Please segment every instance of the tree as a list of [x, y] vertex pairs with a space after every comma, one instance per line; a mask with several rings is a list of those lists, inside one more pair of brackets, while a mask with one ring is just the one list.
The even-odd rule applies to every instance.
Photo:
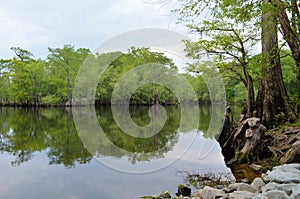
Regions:
[[271, 126], [274, 118], [278, 115], [282, 113], [286, 114], [289, 120], [294, 121], [296, 117], [292, 110], [288, 100], [288, 96], [283, 81], [279, 50], [278, 45], [278, 38], [277, 34], [278, 30], [277, 23], [278, 16], [273, 7], [267, 0], [263, 0], [262, 9], [262, 53], [264, 57], [264, 64], [262, 68], [265, 77], [261, 80], [257, 98], [257, 112], [259, 117], [262, 118], [262, 122], [267, 126]]
[[52, 83], [50, 86], [51, 94], [59, 96], [61, 102], [65, 102], [68, 106], [72, 104], [72, 90], [74, 85], [74, 81], [77, 74], [79, 68], [83, 61], [87, 56], [90, 52], [89, 50], [84, 48], [74, 49], [74, 46], [68, 45], [64, 45], [64, 48], [48, 48], [50, 54], [48, 55], [47, 59], [49, 64], [47, 69], [49, 78]]
[[[299, 37], [300, 31], [300, 17], [299, 8], [297, 4], [297, 0], [292, 0], [287, 3], [289, 4], [285, 4], [282, 0], [270, 0], [270, 1], [274, 7], [275, 11], [279, 14], [278, 15], [279, 22], [281, 26], [281, 31], [285, 40], [288, 44], [288, 45], [292, 52], [292, 55], [295, 61], [297, 69], [298, 89], [298, 106], [297, 108], [299, 112], [300, 108], [300, 56], [300, 41]], [[288, 17], [287, 10], [291, 14], [291, 18]]]
[[40, 103], [42, 95], [42, 89], [44, 81], [44, 69], [45, 63], [40, 60], [35, 60], [32, 53], [19, 47], [10, 48], [15, 52], [15, 56], [11, 59], [5, 60], [1, 60], [2, 71], [1, 74], [1, 79], [3, 82], [3, 86], [6, 85], [5, 90], [1, 92], [6, 101], [14, 102], [16, 104], [27, 105], [31, 105], [38, 106]]
[[[177, 68], [174, 64], [172, 60], [164, 55], [163, 53], [151, 51], [149, 48], [139, 48], [131, 47], [128, 51], [128, 53], [113, 52], [106, 54], [101, 54], [97, 56], [98, 61], [100, 66], [103, 66], [102, 62], [109, 65], [103, 74], [100, 79], [97, 90], [97, 97], [99, 102], [103, 104], [111, 103], [112, 93], [115, 86], [119, 79], [129, 71], [139, 66], [146, 65], [146, 64], [150, 67], [155, 71], [155, 64], [163, 65], [166, 68], [172, 69], [177, 76]], [[153, 84], [149, 84], [141, 87], [131, 96], [130, 103], [135, 104], [150, 104], [155, 102], [164, 103], [177, 103], [173, 94], [166, 88], [162, 86]], [[130, 78], [129, 77], [124, 84], [120, 85], [123, 89], [119, 89], [120, 93], [119, 92], [116, 100], [114, 103], [123, 103], [124, 98], [124, 94], [131, 86], [135, 86], [138, 82], [135, 81]], [[139, 76], [140, 81], [146, 78], [141, 74], [137, 70], [135, 75]], [[116, 59], [112, 60], [111, 63], [106, 63], [107, 58], [109, 61], [111, 57], [116, 57]], [[157, 78], [162, 74], [156, 74]]]
[[[249, 61], [254, 54], [253, 50], [259, 39], [259, 27], [258, 27], [254, 16], [258, 9], [253, 4], [245, 2], [241, 4], [239, 9], [236, 7], [231, 7], [230, 1], [195, 1], [191, 0], [185, 2], [184, 6], [179, 9], [175, 10], [179, 15], [180, 22], [187, 23], [187, 27], [201, 36], [197, 42], [192, 42], [186, 41], [186, 49], [187, 55], [197, 61], [197, 60], [204, 59], [202, 54], [208, 54], [213, 60], [217, 68], [222, 74], [241, 81], [247, 90], [247, 108], [246, 113], [247, 117], [250, 117], [255, 108], [255, 99], [253, 81], [252, 75], [250, 73]], [[197, 73], [201, 72], [203, 73], [207, 67], [206, 63], [195, 63], [197, 64], [192, 64], [189, 70]], [[213, 6], [208, 12], [213, 16], [202, 21], [196, 20], [202, 16], [202, 12], [209, 6]], [[252, 12], [247, 12], [247, 9], [252, 9]], [[240, 10], [244, 11], [241, 16]]]
[[[271, 125], [273, 119], [279, 114], [286, 114], [289, 120], [293, 121], [295, 117], [290, 105], [288, 96], [283, 82], [278, 43], [277, 32], [278, 12], [274, 7], [274, 3], [269, 3], [265, 0], [259, 1], [247, 1], [243, 0], [239, 1], [226, 0], [216, 1], [198, 1], [190, 0], [184, 2], [184, 6], [180, 9], [176, 10], [179, 14], [180, 20], [187, 24], [188, 28], [201, 32], [208, 30], [218, 32], [216, 36], [213, 34], [208, 36], [207, 40], [200, 39], [200, 45], [195, 47], [186, 46], [192, 49], [191, 54], [201, 52], [200, 50], [204, 50], [208, 53], [218, 55], [217, 64], [225, 57], [231, 57], [235, 58], [230, 61], [225, 62], [225, 70], [238, 70], [231, 66], [238, 64], [243, 68], [245, 68], [243, 77], [239, 79], [243, 82], [243, 78], [245, 79], [245, 85], [247, 85], [248, 96], [247, 109], [247, 116], [251, 116], [251, 112], [256, 108], [258, 115], [266, 125]], [[261, 29], [262, 55], [261, 65], [259, 70], [263, 70], [258, 95], [256, 101], [256, 106], [253, 106], [254, 102], [254, 96], [251, 87], [252, 78], [248, 71], [249, 55], [251, 45], [246, 46], [241, 44], [250, 40], [252, 45], [258, 39], [251, 34], [257, 31], [257, 27]], [[212, 18], [209, 22], [205, 21], [201, 23], [197, 23], [196, 17], [201, 15], [201, 13], [205, 8], [209, 8], [212, 14]], [[245, 34], [245, 38], [241, 39], [233, 34], [229, 36], [222, 32], [236, 32], [234, 28], [235, 24], [238, 30]], [[254, 23], [253, 29], [251, 26], [243, 26], [243, 24], [248, 24]], [[204, 27], [208, 24], [210, 28]], [[217, 23], [216, 18], [221, 22]], [[236, 52], [240, 53], [237, 57]], [[261, 22], [258, 17], [261, 16]], [[235, 72], [238, 77], [240, 75]]]

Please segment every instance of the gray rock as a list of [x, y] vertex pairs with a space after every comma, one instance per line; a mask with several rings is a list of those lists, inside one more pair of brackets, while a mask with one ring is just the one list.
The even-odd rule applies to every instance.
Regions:
[[[181, 195], [177, 198], [180, 199], [190, 199], [190, 197], [185, 196], [185, 197]], [[194, 198], [197, 199], [201, 199], [199, 198]]]
[[296, 164], [286, 164], [274, 167], [273, 170], [280, 170], [285, 172], [289, 172], [296, 173], [300, 174], [300, 164], [294, 163]]
[[246, 191], [237, 191], [230, 193], [228, 197], [228, 199], [252, 199], [254, 196], [254, 194]]
[[271, 182], [267, 184], [261, 188], [261, 190], [263, 193], [268, 191], [277, 189], [277, 188], [280, 184], [273, 182]]
[[201, 197], [201, 193], [203, 190], [202, 189], [196, 192], [191, 194], [192, 199], [194, 197]]
[[279, 190], [269, 190], [271, 191], [265, 192], [261, 195], [264, 197], [266, 197], [272, 199], [289, 199], [289, 197], [286, 193], [286, 192]]
[[260, 171], [263, 167], [260, 165], [255, 164], [252, 164], [248, 166], [255, 171]]
[[255, 192], [259, 192], [257, 193], [261, 192], [261, 188], [266, 185], [265, 184], [265, 182], [261, 179], [263, 178], [255, 178], [251, 184], [251, 188], [252, 187], [257, 191]]
[[260, 193], [256, 195], [252, 198], [255, 199], [269, 199], [265, 196], [264, 196]]
[[229, 184], [225, 189], [223, 189], [226, 193], [230, 193], [237, 190], [239, 185], [239, 183], [231, 183], [233, 184]]
[[[282, 169], [276, 169], [269, 172], [268, 170], [267, 174], [271, 182], [286, 183], [300, 183], [300, 174], [295, 172], [291, 172], [285, 171]], [[287, 169], [287, 168], [288, 167], [284, 168]]]
[[256, 192], [256, 188], [255, 190], [251, 185], [244, 183], [239, 183], [238, 188], [237, 186], [237, 191], [245, 191], [249, 192], [254, 193]]
[[226, 187], [223, 185], [217, 185], [216, 188], [219, 189], [224, 189]]
[[291, 195], [292, 191], [292, 189], [298, 185], [299, 184], [280, 184], [272, 182], [269, 183], [263, 187], [261, 188], [262, 192], [267, 192], [271, 190], [280, 190], [286, 192], [287, 195]]
[[292, 190], [298, 185], [296, 184], [282, 184], [278, 186], [278, 190], [281, 190], [286, 192], [288, 194], [286, 195], [291, 195], [292, 194]]
[[291, 199], [300, 199], [300, 184], [299, 184], [292, 189]]
[[209, 199], [222, 198], [220, 197], [224, 198], [226, 197], [226, 193], [225, 195], [224, 191], [217, 189], [211, 187], [205, 186], [203, 190], [201, 191], [200, 195], [202, 198]]

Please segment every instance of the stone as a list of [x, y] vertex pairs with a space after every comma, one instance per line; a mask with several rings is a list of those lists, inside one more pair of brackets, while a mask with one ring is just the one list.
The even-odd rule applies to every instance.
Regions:
[[282, 184], [278, 186], [278, 190], [281, 190], [286, 192], [288, 194], [286, 195], [291, 195], [292, 193], [293, 188], [294, 188], [298, 185], [296, 184]]
[[249, 183], [249, 180], [245, 178], [240, 181], [244, 183]]
[[268, 191], [277, 189], [277, 188], [280, 184], [273, 182], [271, 182], [267, 184], [261, 188], [262, 193], [263, 192], [267, 192]]
[[292, 189], [291, 199], [300, 199], [300, 184], [299, 184]]
[[176, 196], [181, 196], [179, 195], [186, 196], [190, 196], [191, 194], [191, 188], [189, 188], [189, 187], [185, 185], [179, 184], [178, 187], [178, 193], [176, 193]]
[[[264, 182], [266, 183], [270, 182], [270, 179], [268, 175], [264, 173], [261, 175], [261, 176]], [[266, 171], [269, 172], [271, 171]]]
[[252, 164], [248, 166], [255, 171], [259, 171], [262, 170], [263, 167], [260, 165], [255, 164]]
[[285, 164], [278, 166], [274, 167], [273, 170], [280, 170], [285, 172], [289, 172], [296, 173], [300, 174], [300, 164], [296, 164], [297, 163], [293, 164]]
[[237, 190], [239, 185], [239, 183], [231, 183], [233, 184], [229, 184], [225, 189], [223, 189], [226, 193], [230, 193]]
[[292, 145], [292, 146], [284, 155], [280, 160], [280, 163], [291, 163], [300, 162], [300, 142], [299, 140], [297, 141], [293, 144]]
[[259, 194], [255, 195], [252, 199], [264, 199], [264, 198], [260, 192]]
[[[190, 197], [185, 196], [185, 197], [181, 195], [181, 196], [178, 197], [178, 199], [190, 199]], [[194, 198], [197, 199], [201, 199], [199, 198]]]
[[230, 193], [228, 197], [228, 199], [252, 199], [254, 196], [254, 194], [246, 191], [237, 191]]
[[265, 192], [261, 195], [264, 197], [266, 197], [272, 199], [289, 199], [289, 196], [286, 194], [287, 193], [281, 190], [271, 190], [266, 192]]
[[193, 197], [191, 198], [196, 197], [201, 197], [201, 193], [203, 190], [202, 189], [194, 193], [192, 193], [190, 197]]
[[261, 189], [263, 193], [266, 192], [270, 191], [271, 190], [280, 190], [286, 192], [287, 195], [291, 195], [292, 191], [292, 189], [298, 185], [299, 184], [280, 184], [272, 182], [271, 182], [267, 184]]
[[267, 174], [271, 182], [286, 183], [300, 183], [300, 175], [299, 173], [291, 172], [287, 172], [280, 169], [276, 169], [269, 172], [268, 170]]
[[265, 182], [261, 179], [263, 178], [255, 178], [251, 184], [250, 186], [254, 188], [258, 193], [261, 192], [261, 188], [266, 185], [265, 184]]
[[245, 191], [249, 192], [254, 193], [256, 192], [256, 188], [255, 190], [251, 185], [244, 183], [239, 183], [238, 188], [237, 186], [237, 191]]
[[223, 185], [217, 185], [216, 188], [219, 189], [224, 189], [226, 187]]
[[159, 195], [159, 199], [160, 198], [164, 199], [171, 198], [171, 195], [169, 191], [165, 191], [163, 192]]
[[225, 198], [226, 196], [226, 195], [223, 190], [213, 188], [211, 187], [205, 186], [203, 190], [201, 191], [200, 196], [201, 197], [207, 199], [209, 199], [222, 198], [220, 197]]

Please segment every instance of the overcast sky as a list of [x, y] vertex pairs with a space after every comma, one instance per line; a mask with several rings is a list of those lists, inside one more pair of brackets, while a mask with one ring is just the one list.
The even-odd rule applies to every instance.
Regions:
[[176, 18], [170, 14], [170, 9], [176, 7], [176, 0], [167, 0], [167, 4], [159, 4], [159, 0], [77, 0], [1, 0], [0, 3], [0, 58], [8, 58], [14, 55], [9, 47], [18, 46], [33, 52], [36, 57], [45, 58], [47, 54], [47, 47], [61, 47], [65, 44], [74, 44], [76, 48], [83, 47], [93, 50], [103, 42], [112, 37], [124, 32], [140, 28], [164, 28], [181, 32], [185, 32], [182, 26], [176, 24]]

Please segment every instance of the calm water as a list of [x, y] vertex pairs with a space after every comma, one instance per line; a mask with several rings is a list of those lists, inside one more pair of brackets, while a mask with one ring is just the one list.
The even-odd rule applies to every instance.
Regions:
[[[38, 198], [89, 199], [98, 198], [109, 199], [124, 198], [133, 199], [145, 195], [159, 194], [162, 190], [170, 190], [174, 196], [178, 184], [184, 183], [183, 176], [178, 175], [178, 171], [185, 171], [205, 173], [211, 172], [218, 173], [230, 173], [230, 169], [226, 167], [218, 145], [212, 137], [218, 130], [220, 121], [210, 117], [212, 112], [222, 117], [224, 111], [216, 107], [202, 106], [200, 110], [200, 119], [198, 129], [189, 129], [189, 124], [179, 128], [181, 112], [179, 108], [173, 107], [166, 107], [167, 120], [162, 130], [157, 134], [148, 138], [136, 138], [122, 132], [114, 120], [110, 107], [100, 107], [96, 109], [96, 118], [103, 130], [103, 134], [110, 144], [102, 138], [95, 136], [90, 140], [95, 142], [96, 147], [92, 148], [84, 141], [86, 135], [78, 133], [71, 110], [57, 108], [29, 109], [0, 108], [0, 198], [10, 199], [29, 198]], [[146, 126], [150, 120], [147, 107], [131, 107], [130, 111], [133, 121], [140, 126]], [[89, 135], [98, 135], [91, 129], [87, 128], [86, 131], [92, 133]], [[82, 122], [88, 126], [87, 118], [82, 118]], [[189, 110], [193, 112], [196, 107], [190, 106]], [[191, 123], [194, 118], [190, 118]]]

